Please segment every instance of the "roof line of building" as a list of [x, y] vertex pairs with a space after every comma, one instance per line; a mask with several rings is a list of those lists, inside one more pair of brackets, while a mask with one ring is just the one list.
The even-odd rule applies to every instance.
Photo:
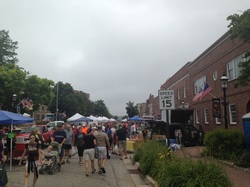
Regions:
[[179, 79], [177, 80], [179, 81], [177, 81], [172, 84], [167, 88], [163, 88], [166, 89], [170, 89], [184, 79], [189, 76], [189, 73], [187, 73], [187, 74]]
[[224, 35], [223, 35], [215, 42], [202, 53], [195, 59], [192, 61], [189, 67], [189, 68], [196, 64], [197, 63], [201, 60], [215, 48], [218, 46], [229, 37], [231, 36], [230, 31], [229, 29]]

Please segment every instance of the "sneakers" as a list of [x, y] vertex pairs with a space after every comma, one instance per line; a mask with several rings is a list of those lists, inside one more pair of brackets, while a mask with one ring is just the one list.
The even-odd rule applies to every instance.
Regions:
[[102, 173], [106, 173], [106, 171], [104, 167], [101, 168]]
[[102, 171], [100, 170], [97, 172], [100, 174], [102, 174]]
[[96, 171], [96, 170], [95, 168], [92, 172], [93, 175]]
[[82, 166], [84, 164], [81, 162], [79, 162], [79, 165]]
[[70, 161], [68, 160], [65, 162], [70, 163]]

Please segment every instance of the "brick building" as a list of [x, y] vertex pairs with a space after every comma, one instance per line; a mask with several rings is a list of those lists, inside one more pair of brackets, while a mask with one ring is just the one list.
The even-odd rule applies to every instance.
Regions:
[[[187, 63], [178, 71], [161, 86], [160, 90], [174, 90], [175, 94], [175, 109], [190, 109], [194, 111], [194, 118], [193, 122], [195, 126], [201, 125], [205, 131], [208, 131], [219, 127], [224, 128], [224, 113], [222, 105], [221, 108], [221, 118], [214, 118], [212, 108], [212, 98], [219, 98], [223, 103], [223, 92], [220, 84], [220, 78], [224, 72], [228, 78], [227, 101], [228, 101], [227, 110], [228, 128], [238, 128], [242, 129], [242, 116], [250, 111], [250, 85], [243, 87], [239, 87], [235, 88], [235, 84], [239, 73], [238, 65], [240, 61], [247, 60], [242, 57], [250, 48], [250, 44], [237, 39], [231, 39], [229, 31], [228, 31], [193, 61]], [[193, 101], [194, 97], [200, 88], [204, 88], [205, 83], [208, 83], [213, 90], [201, 100]], [[154, 98], [150, 97], [146, 102], [147, 106], [152, 106], [153, 111], [146, 111], [146, 114], [150, 114], [148, 112], [160, 114], [159, 111], [159, 104], [158, 97]]]

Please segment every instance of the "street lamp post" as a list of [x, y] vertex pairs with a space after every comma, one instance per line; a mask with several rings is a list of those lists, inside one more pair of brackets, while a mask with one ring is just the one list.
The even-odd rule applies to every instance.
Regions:
[[56, 122], [58, 119], [58, 83], [57, 81], [57, 85], [56, 96]]
[[228, 79], [225, 73], [224, 72], [220, 80], [221, 82], [221, 88], [223, 91], [223, 98], [224, 102], [223, 100], [224, 110], [224, 115], [225, 129], [228, 129], [227, 114], [227, 102], [226, 93], [228, 85]]
[[13, 94], [12, 99], [12, 112], [16, 113], [16, 103], [17, 95], [15, 94]]
[[185, 102], [183, 100], [181, 103], [183, 110], [185, 107]]

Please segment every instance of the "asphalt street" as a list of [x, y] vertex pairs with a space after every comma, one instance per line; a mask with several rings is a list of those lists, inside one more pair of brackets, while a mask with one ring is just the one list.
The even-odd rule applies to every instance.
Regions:
[[[71, 163], [65, 163], [62, 167], [61, 172], [55, 172], [52, 176], [46, 173], [39, 176], [36, 187], [84, 187], [146, 187], [150, 187], [146, 183], [143, 177], [139, 173], [137, 168], [132, 164], [131, 159], [120, 160], [117, 155], [112, 155], [111, 159], [107, 160], [106, 165], [106, 174], [98, 174], [98, 172], [92, 174], [90, 173], [88, 177], [85, 176], [85, 166], [79, 166], [78, 159], [77, 155], [70, 158]], [[24, 172], [25, 166], [23, 165], [20, 167], [14, 164], [11, 171], [9, 171], [9, 165], [6, 166], [9, 181], [6, 187], [22, 187], [24, 184]], [[29, 186], [31, 186], [33, 178], [33, 173], [31, 173], [29, 179]], [[97, 160], [95, 160], [95, 167], [98, 171]]]

